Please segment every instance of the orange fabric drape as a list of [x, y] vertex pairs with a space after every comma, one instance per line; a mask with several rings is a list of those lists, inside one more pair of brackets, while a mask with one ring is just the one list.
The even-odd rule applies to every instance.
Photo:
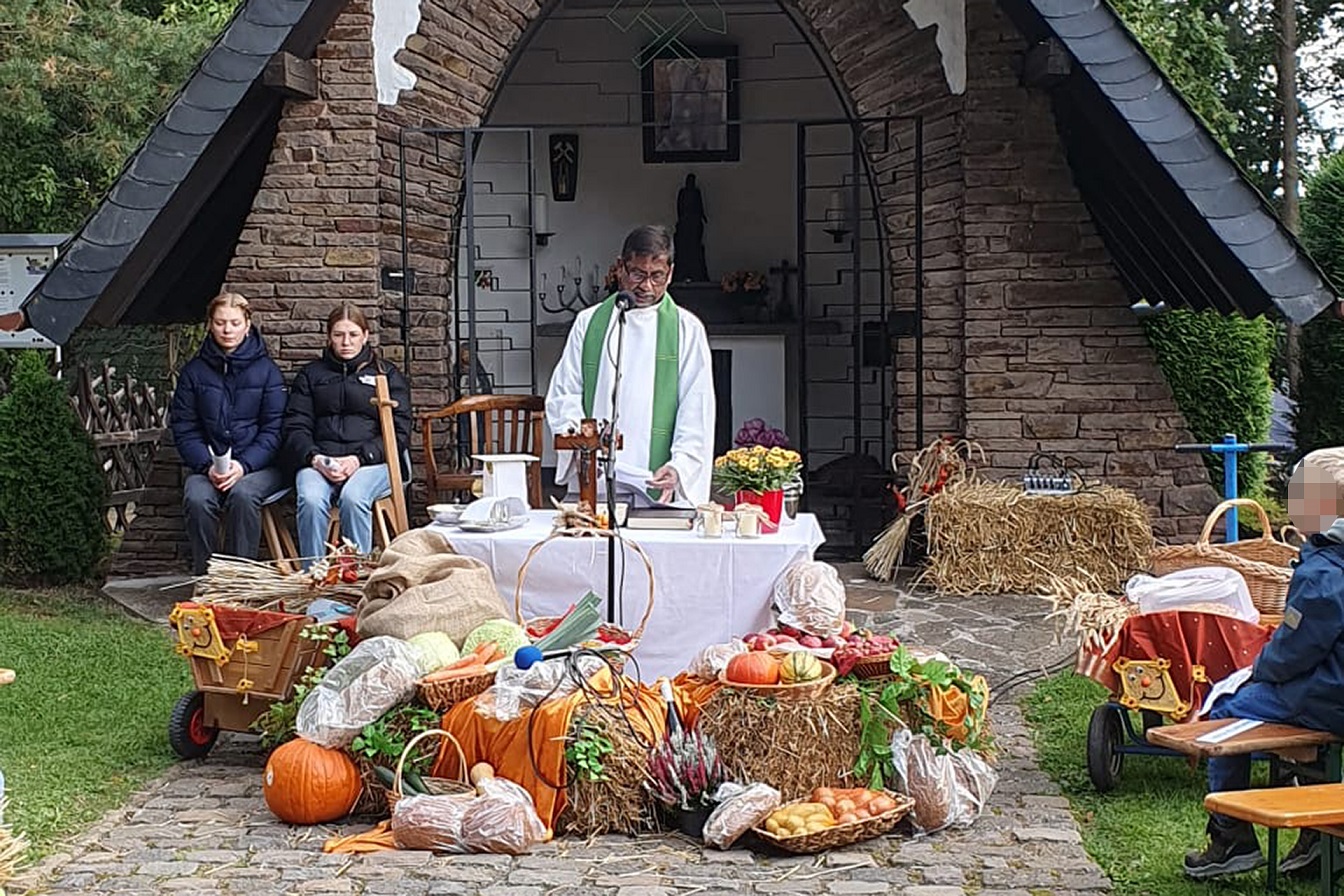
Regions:
[[[524, 710], [518, 719], [502, 722], [477, 714], [475, 699], [455, 704], [442, 717], [442, 727], [459, 741], [468, 764], [490, 762], [497, 775], [519, 784], [533, 796], [540, 819], [553, 829], [565, 805], [564, 789], [568, 781], [564, 751], [574, 712], [591, 698], [578, 690], [566, 697], [550, 700], [530, 710]], [[666, 734], [666, 708], [659, 691], [624, 678], [622, 696], [626, 718], [647, 742], [654, 743]], [[445, 741], [442, 745], [431, 775], [438, 777], [461, 778], [457, 752]], [[673, 686], [678, 711], [686, 724], [693, 724], [696, 706], [683, 689]], [[593, 690], [610, 698], [612, 687], [611, 671], [603, 668], [589, 680]], [[615, 710], [615, 699], [608, 699], [608, 704]]]

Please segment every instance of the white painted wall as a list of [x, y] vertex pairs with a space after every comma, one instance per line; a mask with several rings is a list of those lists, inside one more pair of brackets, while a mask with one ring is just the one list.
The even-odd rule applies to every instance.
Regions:
[[[573, 297], [575, 270], [579, 270], [586, 296], [617, 255], [623, 235], [640, 223], [676, 224], [676, 195], [688, 173], [695, 173], [706, 205], [706, 257], [711, 280], [736, 270], [765, 270], [785, 259], [797, 264], [796, 121], [843, 117], [843, 107], [808, 43], [774, 3], [726, 5], [728, 34], [687, 31], [684, 43], [730, 43], [738, 46], [740, 114], [747, 123], [741, 126], [741, 158], [737, 163], [644, 164], [641, 137], [640, 71], [632, 61], [645, 35], [621, 31], [606, 18], [607, 5], [577, 9], [564, 6], [546, 20], [502, 86], [487, 125], [535, 127], [533, 153], [536, 188], [547, 195], [548, 247], [537, 247], [536, 290], [545, 289], [552, 303], [563, 272], [566, 296]], [[498, 290], [476, 293], [482, 359], [508, 391], [526, 391], [530, 384], [527, 303], [536, 301], [529, 291], [526, 178], [524, 137], [517, 133], [490, 133], [481, 141], [476, 170], [477, 227], [476, 240], [480, 267], [488, 267], [499, 282]], [[756, 415], [783, 429], [791, 381], [786, 383], [783, 339], [778, 337], [718, 338], [711, 344], [734, 350], [734, 426]], [[576, 200], [568, 203], [549, 200], [548, 134], [557, 131], [580, 135]], [[535, 389], [544, 393], [564, 339], [542, 337], [535, 347]], [[568, 322], [572, 315], [548, 313], [536, 302], [538, 322]], [[824, 260], [813, 259], [812, 282], [829, 280]], [[808, 200], [822, 217], [829, 189], [821, 189]], [[813, 312], [827, 300], [824, 290], [812, 291]], [[841, 335], [836, 344], [848, 348], [849, 335]], [[663, 16], [675, 8], [654, 7]], [[465, 255], [457, 269], [466, 275]], [[554, 462], [548, 446], [544, 462]]]

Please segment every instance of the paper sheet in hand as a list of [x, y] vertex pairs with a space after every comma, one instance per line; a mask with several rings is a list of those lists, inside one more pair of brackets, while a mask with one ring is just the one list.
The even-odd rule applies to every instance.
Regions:
[[1196, 743], [1203, 743], [1214, 744], [1221, 743], [1264, 724], [1263, 721], [1243, 719], [1210, 732], [1196, 739]]

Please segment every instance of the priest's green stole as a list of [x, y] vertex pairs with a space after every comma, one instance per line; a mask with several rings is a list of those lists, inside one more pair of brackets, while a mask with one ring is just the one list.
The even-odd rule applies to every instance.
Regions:
[[[665, 293], [657, 309], [656, 348], [651, 431], [648, 463], [651, 471], [656, 471], [670, 460], [673, 435], [679, 403], [679, 316], [677, 307], [669, 294]], [[606, 337], [615, 308], [615, 296], [611, 295], [600, 304], [590, 320], [585, 333], [582, 354], [583, 406], [586, 417], [592, 418], [598, 373], [605, 351]]]

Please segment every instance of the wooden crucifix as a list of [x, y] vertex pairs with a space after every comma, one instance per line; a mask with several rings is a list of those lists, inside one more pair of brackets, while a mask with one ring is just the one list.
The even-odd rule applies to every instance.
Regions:
[[[555, 450], [571, 450], [577, 452], [578, 468], [579, 498], [578, 511], [590, 515], [595, 515], [597, 507], [597, 471], [598, 461], [608, 459], [608, 423], [586, 418], [580, 422], [577, 432], [572, 427], [565, 433], [554, 437]], [[616, 434], [614, 448], [622, 448], [621, 436]]]

